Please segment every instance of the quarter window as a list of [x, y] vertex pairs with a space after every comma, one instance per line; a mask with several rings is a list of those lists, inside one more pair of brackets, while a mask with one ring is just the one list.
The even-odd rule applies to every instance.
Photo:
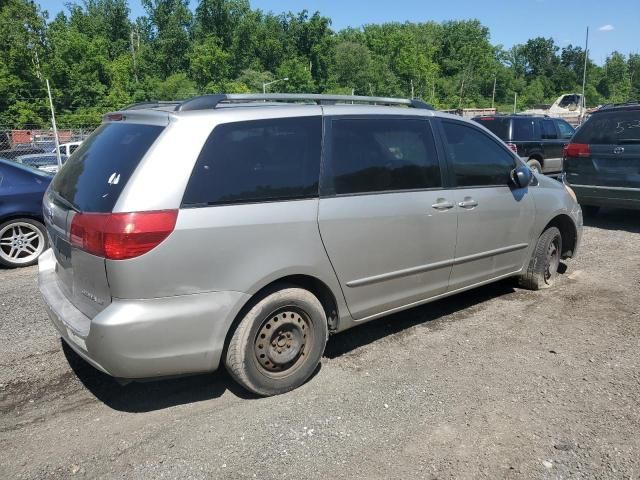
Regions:
[[566, 122], [562, 120], [558, 120], [557, 123], [558, 128], [560, 132], [560, 138], [563, 139], [569, 139], [573, 136], [574, 132], [574, 128]]
[[455, 182], [458, 187], [483, 186], [494, 186], [507, 185], [510, 180], [511, 171], [515, 166], [515, 160], [513, 156], [486, 134], [476, 129], [458, 122], [444, 121], [443, 126], [448, 145]]
[[328, 193], [345, 194], [416, 189], [437, 188], [442, 186], [441, 174], [432, 133], [428, 121], [424, 119], [390, 118], [341, 118], [332, 120], [330, 153], [324, 176], [328, 184], [325, 186]]
[[223, 124], [216, 127], [205, 144], [194, 168], [183, 199], [183, 206], [208, 205], [285, 200], [317, 197], [321, 146], [322, 121], [320, 116], [248, 121]]

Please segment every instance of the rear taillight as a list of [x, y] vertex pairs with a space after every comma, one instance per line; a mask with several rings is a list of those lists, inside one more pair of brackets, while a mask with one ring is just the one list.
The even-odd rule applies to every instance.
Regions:
[[572, 157], [583, 158], [587, 158], [591, 156], [591, 150], [589, 144], [570, 143], [564, 147], [564, 158]]
[[152, 250], [171, 234], [175, 227], [178, 211], [174, 210], [122, 213], [77, 213], [73, 218], [70, 231], [70, 240], [72, 245], [94, 255], [114, 260], [123, 260], [137, 257]]
[[513, 152], [518, 153], [518, 148], [516, 144], [512, 143], [506, 143], [507, 147], [513, 151]]

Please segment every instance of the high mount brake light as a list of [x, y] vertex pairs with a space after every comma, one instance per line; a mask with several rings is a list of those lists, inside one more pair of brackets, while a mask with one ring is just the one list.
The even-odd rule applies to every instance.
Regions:
[[70, 231], [70, 238], [71, 244], [91, 254], [113, 260], [121, 260], [135, 258], [148, 252], [157, 246], [174, 231], [178, 213], [177, 209], [158, 211], [121, 213], [77, 213], [73, 218]]
[[569, 143], [564, 149], [564, 158], [570, 157], [585, 158], [589, 158], [591, 155], [591, 150], [589, 144]]

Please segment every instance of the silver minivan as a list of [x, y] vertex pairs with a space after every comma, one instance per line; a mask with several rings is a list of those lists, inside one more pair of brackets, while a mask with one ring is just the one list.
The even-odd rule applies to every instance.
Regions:
[[239, 384], [260, 395], [273, 395], [292, 390], [306, 381], [318, 367], [329, 335], [386, 315], [508, 277], [518, 277], [522, 287], [537, 289], [553, 285], [561, 259], [575, 256], [582, 232], [582, 213], [571, 189], [559, 182], [531, 172], [497, 137], [476, 123], [435, 111], [419, 100], [343, 96], [274, 94], [270, 95], [209, 95], [184, 101], [136, 105], [105, 116], [103, 124], [72, 155], [54, 179], [44, 198], [44, 216], [52, 247], [40, 257], [39, 284], [51, 319], [66, 343], [95, 368], [124, 380], [215, 371], [223, 363]]

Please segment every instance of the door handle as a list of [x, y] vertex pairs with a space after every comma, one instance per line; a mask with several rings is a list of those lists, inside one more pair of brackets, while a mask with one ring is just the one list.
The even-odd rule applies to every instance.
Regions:
[[432, 208], [433, 208], [437, 210], [446, 210], [450, 209], [454, 207], [454, 204], [442, 198], [438, 198], [440, 199], [437, 199], [437, 203], [432, 204]]
[[475, 207], [478, 206], [478, 202], [473, 199], [469, 197], [467, 197], [464, 199], [465, 200], [458, 203], [458, 206], [462, 208], [470, 209]]

